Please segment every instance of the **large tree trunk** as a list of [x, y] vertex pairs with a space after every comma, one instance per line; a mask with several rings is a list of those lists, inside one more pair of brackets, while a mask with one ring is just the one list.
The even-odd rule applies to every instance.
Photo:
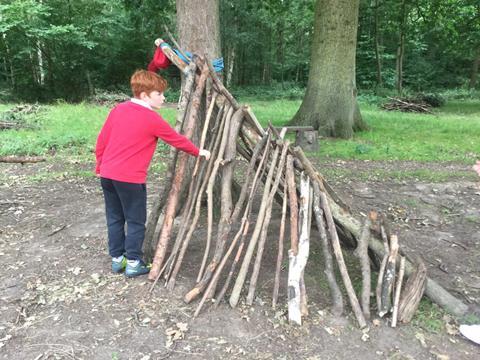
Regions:
[[208, 56], [211, 60], [220, 56], [221, 52], [220, 41], [219, 4], [218, 0], [196, 0], [193, 5], [191, 1], [185, 0], [176, 0], [177, 28], [179, 39], [179, 43], [182, 48], [196, 54]]
[[478, 47], [476, 51], [475, 57], [473, 61], [470, 79], [469, 86], [470, 90], [471, 89], [475, 88], [477, 83], [478, 71], [480, 63], [480, 47]]
[[354, 122], [355, 116], [360, 123], [361, 117], [355, 115], [356, 106], [355, 69], [356, 44], [358, 20], [359, 0], [317, 0], [315, 11], [314, 33], [310, 64], [310, 70], [306, 93], [300, 108], [290, 123], [300, 125], [310, 125], [319, 130], [319, 135], [347, 138], [353, 137]]

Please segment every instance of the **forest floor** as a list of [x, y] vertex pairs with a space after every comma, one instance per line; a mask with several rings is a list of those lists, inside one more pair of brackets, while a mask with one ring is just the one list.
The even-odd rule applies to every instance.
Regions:
[[[197, 267], [203, 254], [205, 225], [201, 225], [188, 253], [174, 291], [168, 292], [160, 283], [149, 296], [150, 283], [144, 278], [129, 279], [110, 272], [110, 259], [107, 254], [103, 199], [97, 178], [77, 177], [67, 172], [57, 176], [37, 178], [39, 173], [56, 174], [66, 165], [58, 161], [30, 165], [0, 164], [0, 259], [0, 358], [9, 359], [238, 359], [480, 359], [480, 347], [458, 335], [458, 321], [425, 300], [412, 324], [391, 328], [385, 318], [372, 323], [368, 334], [359, 330], [349, 308], [347, 317], [336, 318], [330, 314], [328, 289], [322, 277], [323, 268], [316, 233], [312, 233], [311, 252], [305, 278], [309, 300], [309, 315], [301, 327], [290, 326], [286, 320], [285, 285], [280, 290], [280, 305], [275, 312], [270, 305], [278, 223], [278, 219], [271, 224], [270, 246], [266, 252], [254, 307], [241, 305], [235, 310], [224, 304], [215, 309], [206, 305], [197, 319], [192, 318], [196, 303], [186, 305], [181, 298], [194, 285]], [[428, 164], [409, 162], [338, 161], [318, 162], [319, 171], [325, 171], [334, 187], [357, 215], [375, 209], [389, 212], [401, 244], [409, 255], [420, 255], [428, 266], [429, 275], [473, 307], [480, 304], [480, 182], [473, 177], [455, 176], [470, 169], [465, 165]], [[395, 171], [415, 175], [419, 170], [432, 172], [433, 181], [411, 176], [388, 178], [384, 174]], [[158, 189], [158, 178], [149, 181], [149, 203]], [[435, 173], [451, 172], [452, 176], [435, 180]], [[93, 164], [73, 164], [79, 169], [90, 170]]]

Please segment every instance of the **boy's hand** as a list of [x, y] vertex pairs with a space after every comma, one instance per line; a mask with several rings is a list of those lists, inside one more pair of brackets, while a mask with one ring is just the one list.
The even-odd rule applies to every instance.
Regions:
[[200, 156], [204, 157], [207, 161], [209, 160], [211, 155], [210, 151], [209, 151], [205, 149], [201, 149], [199, 152], [199, 156]]
[[157, 38], [154, 43], [155, 43], [155, 44], [157, 47], [161, 45], [160, 44], [164, 42], [164, 40], [160, 38]]

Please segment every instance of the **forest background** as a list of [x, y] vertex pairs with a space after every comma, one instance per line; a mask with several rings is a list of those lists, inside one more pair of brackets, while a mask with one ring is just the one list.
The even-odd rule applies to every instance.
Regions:
[[[1, 0], [0, 8], [0, 101], [33, 101], [48, 102], [60, 99], [73, 102], [82, 101], [100, 91], [128, 91], [128, 79], [134, 69], [145, 68], [153, 54], [155, 37], [166, 37], [164, 26], [175, 32], [175, 0], [125, 0], [121, 1], [93, 0], [66, 1], [60, 0]], [[403, 61], [402, 94], [425, 93], [443, 93], [447, 90], [463, 97], [478, 97], [478, 70], [480, 59], [480, 3], [475, 0], [362, 0], [360, 4], [357, 49], [356, 79], [360, 97], [384, 97], [398, 93], [398, 61]], [[267, 98], [277, 97], [302, 98], [307, 81], [314, 21], [314, 0], [246, 0], [238, 1], [220, 0], [221, 44], [225, 63], [224, 80], [237, 96], [244, 94]], [[172, 67], [164, 73], [171, 86], [169, 101], [175, 101], [180, 82], [179, 71]], [[402, 59], [398, 57], [402, 36], [404, 40]]]

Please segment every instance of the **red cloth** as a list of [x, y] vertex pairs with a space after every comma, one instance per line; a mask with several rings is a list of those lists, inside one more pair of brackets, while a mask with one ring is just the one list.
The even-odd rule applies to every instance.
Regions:
[[171, 63], [170, 61], [165, 55], [161, 49], [161, 47], [157, 47], [155, 51], [154, 56], [152, 60], [149, 64], [147, 68], [150, 71], [155, 72], [159, 70], [160, 69], [166, 69]]
[[110, 113], [98, 136], [96, 147], [96, 173], [102, 177], [114, 180], [133, 183], [145, 183], [148, 168], [156, 148], [158, 138], [175, 147], [194, 156], [199, 156], [199, 150], [192, 142], [182, 135], [178, 134], [163, 118], [154, 111], [130, 101], [126, 101], [116, 106]]

